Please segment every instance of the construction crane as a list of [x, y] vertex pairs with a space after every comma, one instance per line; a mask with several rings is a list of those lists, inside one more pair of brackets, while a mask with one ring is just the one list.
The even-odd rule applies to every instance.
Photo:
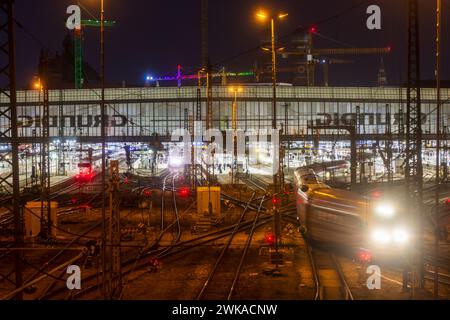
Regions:
[[[355, 62], [351, 60], [335, 59], [322, 59], [314, 62], [319, 63], [320, 63], [323, 69], [323, 85], [326, 87], [330, 86], [329, 85], [329, 69], [330, 65], [347, 64], [352, 64]], [[302, 66], [299, 66], [295, 67], [282, 67], [277, 69], [277, 72], [283, 73], [286, 72], [300, 73], [304, 72], [304, 70]]]
[[[101, 20], [95, 20], [89, 19], [87, 20], [81, 20], [81, 24], [80, 28], [76, 28], [74, 31], [74, 62], [75, 84], [75, 89], [81, 89], [84, 83], [83, 58], [83, 29], [86, 27], [101, 27]], [[104, 27], [111, 27], [115, 26], [116, 21], [104, 21]]]
[[[311, 86], [315, 86], [315, 68], [317, 64], [324, 64], [324, 82], [325, 86], [328, 86], [328, 70], [329, 64], [348, 64], [353, 62], [345, 60], [329, 59], [319, 58], [325, 56], [361, 55], [379, 55], [388, 54], [392, 51], [390, 47], [380, 48], [314, 48], [313, 43], [313, 35], [318, 33], [315, 27], [311, 27], [303, 38], [299, 38], [292, 41], [292, 49], [288, 50], [279, 50], [277, 53], [285, 59], [295, 57], [294, 66], [290, 68], [283, 68], [276, 70], [279, 72], [292, 72], [295, 74], [294, 78], [294, 82], [301, 85]], [[258, 75], [260, 80], [263, 78], [260, 76], [268, 72], [265, 70], [259, 70]]]

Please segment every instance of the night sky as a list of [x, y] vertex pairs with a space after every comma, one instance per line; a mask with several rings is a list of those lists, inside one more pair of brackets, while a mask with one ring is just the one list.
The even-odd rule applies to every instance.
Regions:
[[[179, 63], [187, 70], [197, 68], [201, 63], [200, 0], [133, 0], [121, 1], [105, 0], [106, 18], [118, 22], [114, 28], [107, 29], [106, 42], [106, 77], [108, 83], [120, 83], [124, 80], [128, 85], [143, 85], [146, 73], [157, 77], [176, 74], [176, 67]], [[269, 7], [290, 13], [288, 19], [278, 25], [277, 32], [279, 36], [288, 34], [299, 26], [309, 26], [340, 13], [364, 1], [360, 0], [317, 0], [313, 1], [299, 0], [260, 1], [252, 0], [210, 0], [210, 56], [212, 64], [222, 63], [231, 71], [251, 70], [257, 54], [256, 50], [236, 59], [229, 58], [258, 46], [260, 37], [266, 30], [254, 17], [255, 10], [262, 7]], [[394, 52], [385, 58], [389, 85], [394, 85], [405, 81], [406, 75], [407, 13], [407, 0], [372, 0], [353, 10], [317, 26], [319, 34], [354, 47], [378, 47], [391, 46]], [[70, 4], [76, 4], [77, 0], [16, 0], [16, 18], [23, 26], [25, 30], [17, 29], [17, 65], [18, 85], [25, 88], [37, 72], [37, 65], [41, 44], [53, 52], [62, 51], [62, 41], [68, 31], [65, 27], [66, 9]], [[364, 85], [369, 86], [376, 85], [378, 68], [380, 60], [379, 56], [347, 56], [341, 58], [355, 60], [353, 65], [330, 66], [330, 85]], [[434, 78], [435, 34], [435, 0], [419, 0], [421, 7], [422, 79]], [[84, 58], [97, 69], [99, 64], [99, 45], [100, 31], [96, 27], [85, 30]], [[448, 79], [450, 50], [450, 44], [448, 40], [450, 1], [444, 0], [443, 29], [443, 66], [443, 78]], [[366, 27], [366, 8], [373, 3], [382, 8], [382, 31], [369, 31]], [[79, 0], [95, 17], [100, 18], [100, 0]], [[316, 37], [316, 47], [346, 47], [337, 43]], [[88, 13], [82, 12], [82, 19], [92, 18]]]

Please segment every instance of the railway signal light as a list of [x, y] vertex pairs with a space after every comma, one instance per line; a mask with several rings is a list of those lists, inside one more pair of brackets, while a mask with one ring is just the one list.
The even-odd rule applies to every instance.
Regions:
[[281, 199], [276, 196], [273, 196], [272, 199], [272, 203], [274, 206], [280, 203], [281, 201]]
[[186, 198], [189, 197], [190, 193], [190, 192], [189, 188], [185, 187], [183, 187], [179, 190], [179, 194], [182, 198]]
[[450, 198], [446, 198], [444, 201], [445, 205], [448, 207], [450, 207]]
[[265, 234], [265, 240], [266, 244], [270, 245], [274, 245], [275, 241], [275, 237], [273, 233], [269, 232]]
[[365, 263], [366, 263], [370, 262], [372, 258], [370, 252], [368, 250], [362, 249], [358, 254], [359, 261]]

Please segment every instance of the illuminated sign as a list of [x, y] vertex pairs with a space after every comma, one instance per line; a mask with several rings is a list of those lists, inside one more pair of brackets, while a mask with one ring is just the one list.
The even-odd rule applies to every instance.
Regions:
[[[358, 113], [345, 113], [341, 114], [337, 113], [317, 113], [317, 119], [308, 121], [308, 126], [336, 126], [340, 125], [349, 126], [355, 126], [357, 123]], [[390, 124], [393, 125], [399, 125], [403, 119], [403, 124], [407, 124], [407, 114], [405, 113], [386, 114], [382, 113], [360, 113], [359, 116], [359, 121], [358, 121], [360, 125], [372, 125], [381, 126]], [[426, 113], [422, 113], [422, 123], [423, 125], [427, 124], [428, 117]]]
[[[49, 122], [48, 126], [51, 128], [78, 128], [101, 127], [101, 115], [76, 115], [78, 116], [70, 115], [60, 116], [49, 116]], [[45, 120], [43, 117], [37, 116], [36, 117], [23, 115], [18, 117], [19, 122], [18, 125], [21, 128], [25, 128], [34, 127], [38, 128], [45, 124]], [[111, 116], [107, 115], [104, 118], [105, 127], [124, 127], [127, 125], [128, 121], [127, 117], [120, 115], [115, 115]]]

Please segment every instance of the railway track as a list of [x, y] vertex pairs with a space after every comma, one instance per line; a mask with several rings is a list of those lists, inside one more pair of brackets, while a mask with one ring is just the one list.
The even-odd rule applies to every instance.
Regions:
[[267, 192], [268, 186], [268, 184], [261, 179], [256, 177], [257, 176], [251, 176], [247, 177], [241, 173], [237, 175], [237, 178], [242, 181], [246, 184], [252, 189], [255, 190], [257, 189], [264, 192]]
[[[225, 299], [230, 300], [235, 292], [241, 271], [246, 257], [252, 241], [253, 235], [258, 225], [258, 222], [264, 201], [266, 197], [262, 197], [259, 204], [258, 209], [254, 218], [244, 246], [242, 251], [232, 247], [232, 243], [239, 231], [238, 224], [233, 230], [223, 247], [220, 254], [213, 267], [210, 271], [207, 278], [204, 282], [201, 289], [196, 298], [198, 300], [204, 299], [211, 300]], [[239, 223], [243, 221], [249, 209], [250, 204], [253, 202], [256, 192], [254, 192], [243, 211], [240, 217]]]
[[[181, 237], [180, 215], [176, 203], [176, 176], [172, 176], [172, 184], [171, 188], [167, 187], [172, 193], [172, 198], [174, 202], [174, 221], [167, 225], [162, 232], [166, 232], [170, 230], [175, 230], [176, 232], [170, 245], [158, 245], [149, 247], [144, 245], [138, 248], [129, 249], [123, 264], [123, 275], [131, 274], [139, 268], [148, 266], [148, 258], [154, 257], [158, 259], [162, 259], [215, 241], [229, 237], [233, 234], [243, 231], [249, 230], [252, 235], [255, 229], [271, 221], [271, 216], [266, 214], [260, 214], [263, 207], [264, 197], [251, 199], [248, 203], [252, 203], [253, 208], [246, 209], [258, 211], [255, 219], [243, 220], [236, 224], [186, 241], [179, 241]], [[81, 299], [89, 293], [98, 290], [101, 286], [101, 273], [93, 271], [83, 278], [83, 291], [68, 295], [65, 283], [62, 270], [56, 270], [52, 279], [43, 283], [45, 287], [38, 299]], [[251, 243], [251, 237], [249, 237], [240, 258], [237, 271], [234, 276], [230, 281], [232, 288], [235, 288], [239, 278], [240, 268], [241, 270], [246, 254]], [[48, 263], [48, 269], [57, 263], [55, 259], [52, 264]], [[35, 281], [37, 274], [30, 278], [29, 281]], [[69, 255], [65, 254], [64, 261], [67, 261]], [[49, 277], [49, 276], [44, 274], [38, 278]], [[256, 201], [262, 200], [258, 206], [256, 206]], [[230, 289], [230, 298], [234, 289]], [[166, 179], [167, 185], [169, 184], [169, 179]], [[61, 253], [67, 251], [69, 250], [61, 250]], [[62, 257], [57, 262], [61, 263]], [[72, 246], [68, 243], [68, 247]]]
[[[75, 262], [72, 254], [69, 260], [67, 252], [73, 251], [75, 245], [84, 239], [93, 239], [100, 240], [99, 236], [94, 237], [89, 235], [101, 226], [102, 222], [98, 222], [90, 226], [81, 234], [77, 234], [58, 228], [62, 232], [75, 236], [72, 240], [48, 260], [35, 266], [31, 264], [28, 266], [35, 270], [24, 280], [25, 286], [20, 290], [24, 290], [32, 284], [42, 281], [44, 289], [39, 292], [36, 298], [42, 300], [52, 297], [52, 291], [66, 291], [64, 275], [65, 276], [66, 270], [56, 269], [48, 270], [56, 265], [60, 266], [64, 265], [67, 261]], [[52, 200], [63, 194], [79, 190], [80, 184], [75, 182], [68, 185], [65, 180], [59, 189], [55, 186], [52, 188], [56, 190], [50, 194]], [[173, 175], [171, 190], [174, 203], [176, 217], [174, 218], [178, 221], [178, 209], [176, 206], [176, 200], [175, 175]], [[174, 242], [179, 241], [181, 234], [181, 228], [179, 224], [176, 224], [178, 233], [174, 238]], [[95, 194], [89, 201], [89, 203], [93, 202], [99, 195]], [[7, 224], [9, 219], [2, 217], [2, 223]], [[81, 257], [85, 258], [84, 254], [80, 254], [76, 260], [80, 260]], [[8, 251], [6, 254], [2, 254], [1, 258], [4, 259], [9, 253]], [[169, 176], [164, 174], [164, 181], [168, 180]], [[93, 277], [98, 277], [98, 273]], [[33, 201], [39, 201], [38, 198]], [[26, 261], [23, 262], [27, 265]], [[66, 299], [71, 297], [65, 297]]]
[[354, 297], [347, 282], [343, 271], [336, 256], [332, 253], [320, 248], [312, 247], [307, 241], [307, 250], [310, 263], [313, 274], [316, 289], [315, 300], [354, 300]]
[[[173, 245], [151, 250], [140, 249], [140, 254], [136, 257], [124, 261], [122, 265], [123, 276], [128, 275], [135, 271], [148, 265], [147, 261], [151, 256], [161, 260], [181, 253], [185, 253], [188, 250], [202, 246], [230, 236], [236, 226], [242, 231], [250, 230], [253, 226], [256, 229], [272, 221], [272, 216], [267, 214], [260, 214], [255, 226], [255, 219], [249, 220], [205, 234], [189, 240], [181, 241]], [[100, 288], [102, 284], [98, 280], [102, 273], [87, 276], [82, 279], [84, 286], [83, 290], [70, 296], [70, 299], [81, 299], [90, 293], [94, 292]], [[67, 288], [63, 287], [55, 287], [47, 293], [43, 299], [68, 299], [67, 292]], [[166, 250], [170, 248], [172, 250]]]

